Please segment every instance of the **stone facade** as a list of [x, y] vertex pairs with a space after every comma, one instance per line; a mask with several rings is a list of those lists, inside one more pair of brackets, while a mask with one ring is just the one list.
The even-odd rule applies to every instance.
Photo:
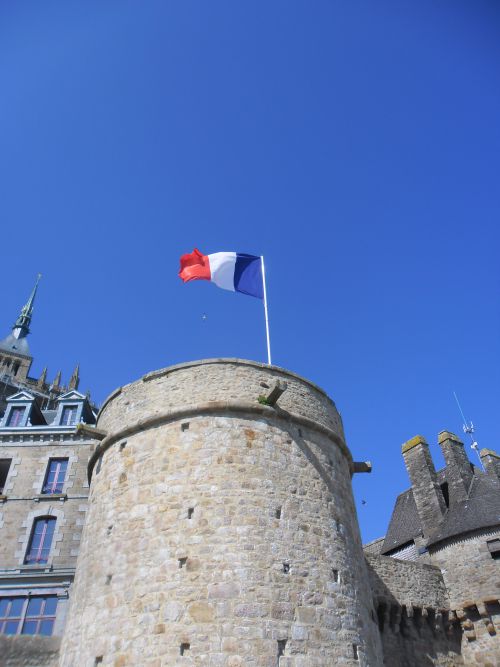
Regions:
[[[383, 659], [350, 484], [351, 461], [335, 405], [316, 387], [293, 374], [259, 364], [234, 360], [214, 360], [178, 366], [146, 377], [114, 394], [99, 414], [98, 428], [107, 434], [91, 459], [92, 479], [88, 518], [83, 537], [72, 602], [61, 654], [60, 666], [118, 665], [231, 667], [306, 667], [334, 665], [379, 665]], [[278, 380], [288, 385], [275, 408], [258, 399], [269, 393]]]
[[[34, 291], [14, 327], [13, 333], [0, 343], [1, 394], [0, 399], [0, 667], [54, 667], [58, 659], [60, 640], [63, 633], [82, 532], [85, 521], [89, 487], [87, 473], [88, 460], [96, 443], [77, 428], [83, 423], [95, 424], [95, 414], [87, 396], [77, 393], [78, 371], [74, 373], [70, 383], [71, 389], [62, 386], [60, 380], [49, 386], [45, 380], [46, 372], [37, 380], [26, 375], [32, 360], [26, 340], [34, 296]], [[12, 347], [22, 350], [27, 361], [24, 365], [17, 365], [16, 351]]]
[[[500, 479], [497, 454], [491, 450], [481, 450], [482, 470], [469, 461], [463, 444], [457, 436], [445, 430], [437, 437], [447, 466], [436, 473], [428, 445], [422, 436], [417, 436], [403, 445], [402, 450], [412, 487], [398, 497], [386, 537], [367, 545], [365, 552], [369, 561], [383, 644], [385, 665], [397, 665], [399, 660], [409, 665], [434, 664], [439, 665], [458, 664], [497, 667], [500, 663], [500, 538]], [[418, 619], [418, 641], [415, 643], [415, 623], [409, 619]], [[434, 592], [439, 590], [447, 595], [436, 600]], [[427, 583], [421, 577], [426, 571]], [[407, 631], [412, 626], [414, 635]]]
[[22, 636], [5, 636], [0, 634], [0, 663], [1, 667], [57, 667], [60, 645], [60, 637]]

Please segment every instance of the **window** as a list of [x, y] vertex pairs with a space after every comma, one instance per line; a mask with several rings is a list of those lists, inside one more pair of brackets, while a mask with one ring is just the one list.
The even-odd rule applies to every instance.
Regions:
[[26, 409], [25, 407], [21, 407], [15, 406], [17, 407], [12, 407], [8, 419], [7, 426], [15, 427], [19, 426], [23, 418]]
[[43, 517], [35, 520], [29, 545], [25, 560], [25, 564], [46, 564], [48, 560], [54, 532], [56, 520], [54, 517]]
[[3, 495], [4, 493], [5, 486], [9, 471], [11, 463], [11, 459], [0, 459], [0, 495]]
[[45, 479], [42, 489], [42, 494], [61, 494], [63, 487], [67, 470], [68, 462], [68, 458], [62, 459], [50, 459], [49, 462]]
[[76, 419], [77, 407], [76, 405], [71, 405], [69, 406], [64, 406], [62, 411], [61, 424], [67, 426], [75, 424]]
[[22, 597], [0, 598], [0, 634], [15, 635], [23, 634], [28, 635], [52, 635], [54, 623], [56, 618], [57, 600], [57, 596], [37, 596], [33, 597]]
[[448, 482], [443, 482], [440, 486], [442, 492], [446, 507], [448, 508], [449, 506], [449, 491]]
[[487, 541], [487, 543], [488, 549], [492, 558], [496, 560], [500, 560], [500, 539], [492, 539], [494, 540]]

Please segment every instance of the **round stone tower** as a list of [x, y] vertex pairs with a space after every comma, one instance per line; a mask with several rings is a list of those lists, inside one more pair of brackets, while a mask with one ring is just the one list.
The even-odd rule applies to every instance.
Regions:
[[105, 433], [90, 462], [91, 494], [61, 656], [60, 667], [128, 666], [147, 667], [197, 666], [202, 667], [330, 667], [334, 665], [381, 666], [381, 651], [351, 488], [352, 458], [344, 440], [341, 420], [333, 402], [316, 385], [284, 369], [243, 360], [217, 359], [183, 364], [152, 373], [114, 392], [103, 405], [98, 420], [98, 430]]

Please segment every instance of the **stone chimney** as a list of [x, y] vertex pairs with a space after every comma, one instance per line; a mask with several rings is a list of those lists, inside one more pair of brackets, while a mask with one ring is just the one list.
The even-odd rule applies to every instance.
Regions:
[[481, 449], [480, 452], [480, 457], [487, 474], [498, 477], [500, 478], [500, 455], [494, 451], [489, 449]]
[[438, 441], [446, 463], [446, 480], [448, 484], [448, 491], [450, 506], [467, 498], [473, 475], [473, 469], [465, 450], [463, 442], [453, 433], [446, 431], [441, 431], [438, 436]]
[[402, 452], [407, 470], [412, 486], [413, 493], [423, 532], [425, 537], [429, 536], [438, 526], [446, 509], [444, 498], [438, 483], [436, 473], [427, 442], [422, 436], [418, 435], [402, 445]]

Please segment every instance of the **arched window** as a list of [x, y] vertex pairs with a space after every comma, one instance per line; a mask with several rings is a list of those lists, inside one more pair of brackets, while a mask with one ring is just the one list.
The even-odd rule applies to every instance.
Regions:
[[25, 564], [47, 564], [53, 538], [56, 521], [56, 517], [39, 517], [34, 522], [32, 532], [25, 560]]

